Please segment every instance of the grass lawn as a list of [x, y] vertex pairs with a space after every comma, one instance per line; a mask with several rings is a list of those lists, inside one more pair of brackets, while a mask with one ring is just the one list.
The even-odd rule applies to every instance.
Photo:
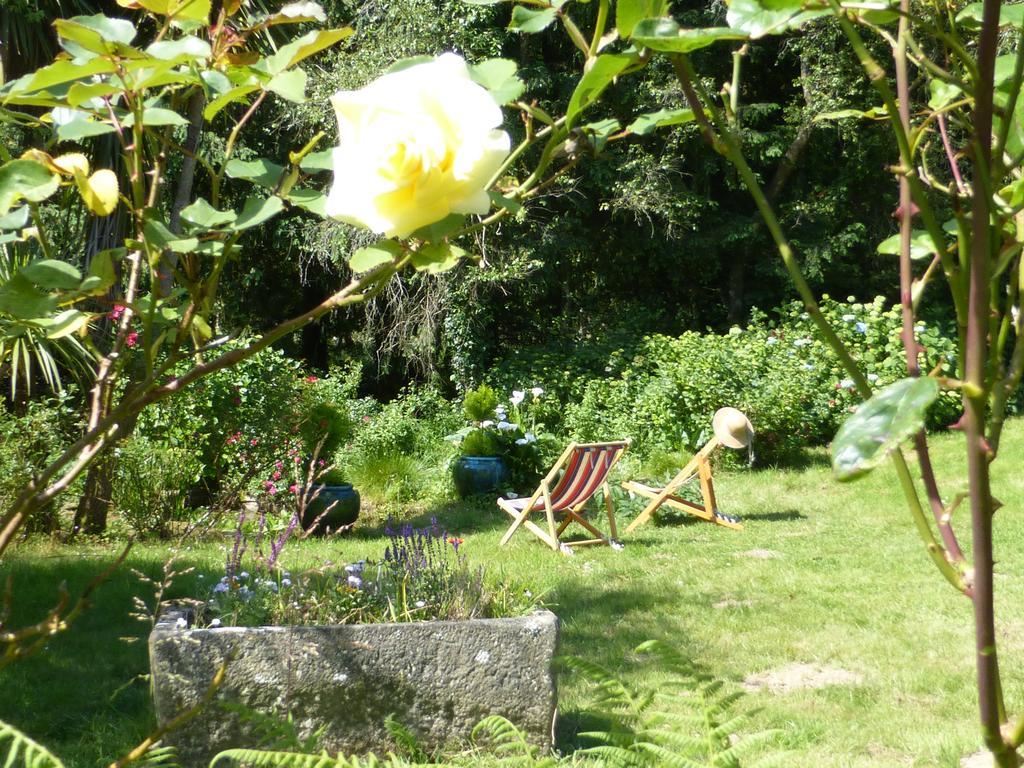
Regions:
[[[925, 554], [888, 468], [852, 484], [835, 484], [821, 454], [805, 470], [719, 473], [716, 486], [722, 511], [743, 516], [746, 527], [741, 533], [699, 522], [640, 528], [626, 543], [626, 550], [584, 549], [571, 559], [555, 555], [523, 531], [503, 550], [497, 544], [506, 521], [488, 500], [421, 511], [419, 523], [434, 513], [449, 530], [463, 535], [470, 559], [534, 584], [563, 622], [563, 651], [609, 665], [635, 680], [656, 682], [658, 671], [634, 658], [629, 650], [650, 637], [671, 641], [705, 672], [737, 686], [747, 677], [799, 662], [856, 673], [861, 682], [778, 693], [762, 690], [749, 694], [744, 706], [761, 707], [753, 726], [783, 729], [783, 745], [794, 752], [790, 765], [819, 767], [958, 766], [960, 757], [977, 749], [970, 603], [944, 582]], [[150, 595], [125, 569], [98, 592], [93, 609], [36, 657], [0, 672], [0, 719], [13, 723], [78, 767], [104, 765], [144, 735], [151, 723], [146, 674], [145, 626], [128, 617], [132, 595]], [[994, 474], [995, 494], [1006, 506], [996, 517], [998, 627], [1005, 690], [1011, 711], [1024, 709], [1024, 586], [1018, 576], [1024, 557], [1024, 478], [1018, 470], [1024, 451], [1024, 420], [1010, 423]], [[17, 595], [14, 624], [35, 619], [55, 597], [56, 583], [65, 578], [74, 592], [114, 554], [117, 544], [81, 544], [70, 547], [36, 542], [19, 547], [0, 566], [0, 576], [12, 575]], [[286, 567], [379, 556], [384, 546], [379, 529], [370, 525], [342, 541], [294, 543], [284, 552]], [[188, 593], [222, 574], [223, 543], [198, 544], [181, 551], [182, 561], [198, 569], [175, 584], [175, 594]], [[934, 439], [935, 457], [947, 498], [965, 487], [966, 470], [958, 453], [962, 437], [952, 434]], [[561, 681], [562, 745], [569, 748], [589, 689], [580, 681], [568, 676]], [[137, 544], [129, 564], [152, 575], [158, 575], [168, 547]], [[966, 539], [967, 513], [960, 513]]]

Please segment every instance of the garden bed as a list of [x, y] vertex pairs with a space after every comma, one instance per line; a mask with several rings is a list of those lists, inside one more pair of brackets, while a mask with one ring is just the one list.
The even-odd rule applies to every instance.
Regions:
[[192, 614], [184, 608], [166, 610], [150, 635], [149, 648], [156, 716], [161, 726], [202, 699], [218, 669], [228, 660], [226, 679], [202, 714], [167, 736], [166, 742], [177, 747], [181, 766], [206, 766], [216, 753], [228, 748], [253, 746], [259, 739], [258, 725], [234, 704], [281, 719], [290, 714], [301, 739], [322, 729], [318, 745], [332, 752], [357, 753], [386, 751], [393, 744], [384, 724], [389, 714], [413, 733], [427, 750], [468, 739], [475, 724], [488, 715], [502, 715], [516, 724], [533, 744], [550, 749], [556, 709], [556, 680], [551, 666], [558, 640], [558, 618], [547, 610], [516, 618], [320, 626], [191, 628]]

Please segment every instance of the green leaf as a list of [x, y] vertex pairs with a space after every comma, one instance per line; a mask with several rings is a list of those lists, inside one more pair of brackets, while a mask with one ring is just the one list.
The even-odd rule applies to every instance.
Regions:
[[576, 87], [570, 99], [566, 114], [566, 126], [570, 127], [582, 111], [599, 98], [601, 94], [623, 70], [636, 61], [635, 57], [630, 55], [610, 54], [604, 54], [597, 57], [594, 61], [592, 66], [582, 77]]
[[284, 167], [264, 158], [247, 161], [235, 159], [229, 161], [225, 170], [228, 177], [247, 180], [272, 190], [276, 188], [284, 171]]
[[633, 42], [653, 50], [675, 53], [686, 53], [707, 47], [721, 40], [747, 40], [747, 33], [726, 27], [699, 29], [682, 29], [673, 19], [644, 19], [634, 26], [632, 38]]
[[581, 138], [586, 140], [595, 154], [601, 152], [605, 148], [608, 138], [615, 133], [621, 130], [621, 123], [617, 120], [609, 118], [583, 125], [578, 130]]
[[211, 0], [136, 0], [140, 5], [154, 14], [171, 17], [177, 21], [205, 22], [209, 19], [211, 8]]
[[54, 295], [41, 292], [19, 272], [4, 284], [0, 286], [0, 313], [6, 313], [19, 319], [32, 320], [48, 316], [57, 306], [58, 298]]
[[219, 112], [232, 103], [241, 102], [249, 95], [260, 90], [260, 86], [256, 84], [245, 84], [233, 88], [214, 99], [204, 109], [204, 119], [211, 122]]
[[53, 24], [57, 32], [60, 45], [73, 56], [85, 59], [91, 58], [91, 54], [105, 55], [112, 53], [132, 55], [129, 50], [140, 55], [142, 53], [128, 47], [137, 34], [132, 22], [124, 19], [110, 18], [102, 14], [97, 14], [92, 16], [77, 16], [70, 19], [56, 19]]
[[122, 257], [127, 252], [123, 247], [114, 249], [106, 249], [93, 255], [89, 267], [89, 274], [81, 285], [80, 290], [86, 293], [102, 294], [116, 281], [116, 274], [113, 260], [115, 256]]
[[[983, 11], [983, 3], [977, 2], [966, 6], [956, 15], [956, 21], [967, 29], [978, 30], [982, 27]], [[1002, 3], [999, 16], [999, 27], [1007, 26], [1024, 27], [1024, 4], [1016, 3]]]
[[280, 48], [277, 53], [266, 58], [263, 63], [267, 71], [272, 75], [278, 74], [295, 65], [301, 61], [319, 52], [352, 35], [354, 31], [348, 27], [336, 29], [313, 31]]
[[8, 213], [0, 218], [0, 230], [15, 230], [23, 228], [28, 224], [29, 210], [28, 206], [24, 206]]
[[652, 19], [663, 16], [667, 13], [668, 7], [666, 0], [619, 0], [616, 4], [616, 27], [620, 37], [624, 39], [630, 38], [637, 23], [645, 19]]
[[498, 104], [505, 104], [513, 102], [520, 98], [525, 90], [525, 84], [517, 75], [517, 64], [513, 61], [506, 59], [490, 59], [469, 67], [471, 78], [477, 83], [487, 89]]
[[390, 262], [404, 251], [400, 243], [390, 240], [382, 240], [371, 246], [358, 249], [349, 258], [349, 264], [352, 270], [357, 273], [367, 272], [383, 264]]
[[426, 241], [439, 241], [448, 237], [453, 234], [462, 227], [465, 217], [463, 214], [449, 214], [445, 218], [426, 226], [420, 228], [413, 232], [411, 237]]
[[261, 224], [279, 213], [284, 207], [284, 202], [280, 197], [272, 196], [266, 199], [260, 198], [251, 198], [247, 199], [241, 212], [231, 228], [237, 230], [244, 230]]
[[35, 72], [23, 87], [24, 92], [37, 91], [70, 81], [83, 80], [98, 74], [112, 73], [116, 71], [116, 63], [104, 58], [96, 58], [89, 61], [77, 63], [69, 60], [60, 60]]
[[176, 253], [191, 253], [199, 246], [198, 238], [194, 237], [183, 238], [173, 233], [164, 222], [152, 215], [148, 215], [142, 228], [148, 245], [159, 250], [170, 250]]
[[[936, 251], [931, 238], [927, 231], [921, 230], [913, 230], [911, 237], [911, 260], [921, 260], [931, 258]], [[877, 247], [878, 254], [900, 255], [900, 234], [895, 234], [880, 243]]]
[[29, 263], [19, 270], [19, 274], [36, 286], [44, 289], [71, 290], [77, 288], [82, 280], [82, 276], [79, 270], [69, 263], [53, 259], [41, 259]]
[[427, 55], [417, 55], [398, 60], [388, 67], [382, 74], [390, 74], [402, 71], [411, 67], [434, 61], [435, 57]]
[[59, 188], [59, 179], [42, 164], [32, 160], [15, 160], [0, 166], [0, 215], [5, 215], [15, 203], [22, 199], [37, 203], [49, 198]]
[[307, 173], [312, 173], [328, 171], [333, 171], [333, 148], [311, 153], [304, 157], [300, 163], [300, 169]]
[[903, 442], [923, 428], [927, 409], [938, 397], [940, 389], [937, 380], [928, 377], [902, 379], [878, 391], [867, 401], [859, 406], [857, 410], [840, 428], [832, 444], [832, 460], [834, 475], [840, 480], [851, 480], [870, 471]]
[[88, 138], [115, 132], [114, 126], [108, 123], [93, 120], [77, 119], [70, 122], [58, 125], [56, 131], [58, 141], [78, 141], [84, 138]]
[[69, 87], [66, 98], [69, 105], [77, 107], [98, 98], [111, 96], [117, 93], [122, 93], [124, 88], [110, 81], [103, 81], [98, 83], [74, 83]]
[[522, 210], [522, 204], [517, 200], [505, 196], [493, 190], [489, 190], [488, 195], [495, 206], [508, 210], [512, 214], [516, 214]]
[[188, 35], [174, 40], [162, 40], [152, 44], [146, 48], [146, 53], [155, 58], [163, 60], [181, 61], [193, 59], [200, 60], [208, 58], [213, 54], [209, 43], [195, 36]]
[[40, 326], [44, 331], [47, 339], [59, 339], [74, 334], [89, 322], [90, 315], [75, 309], [68, 309], [51, 318], [36, 319], [36, 325]]
[[220, 211], [212, 207], [205, 199], [201, 197], [181, 211], [181, 218], [187, 222], [203, 229], [213, 229], [230, 224], [236, 220], [237, 216], [234, 211]]
[[[144, 107], [142, 118], [145, 126], [173, 126], [188, 125], [188, 120], [178, 113], [170, 109], [157, 107]], [[128, 113], [121, 124], [126, 127], [132, 127], [135, 123], [135, 117], [134, 113]]]
[[955, 85], [947, 83], [940, 80], [934, 79], [929, 82], [929, 87], [930, 97], [927, 105], [932, 109], [938, 110], [961, 97], [962, 93], [961, 89]]
[[416, 251], [412, 253], [411, 262], [416, 270], [436, 274], [447, 271], [455, 267], [466, 252], [462, 249], [447, 242], [440, 242], [423, 245]]
[[555, 21], [558, 11], [554, 8], [547, 8], [539, 10], [528, 9], [520, 5], [516, 5], [513, 9], [509, 29], [528, 34], [543, 31]]
[[307, 81], [307, 75], [302, 69], [298, 68], [277, 74], [265, 85], [265, 89], [274, 93], [289, 101], [296, 103], [303, 103], [306, 99], [305, 92]]
[[293, 188], [291, 192], [287, 195], [288, 202], [323, 218], [327, 218], [326, 205], [326, 196], [319, 191], [302, 188]]
[[656, 112], [641, 115], [628, 125], [626, 131], [642, 136], [652, 133], [659, 128], [683, 124], [691, 122], [695, 119], [693, 111], [689, 109], [663, 109]]
[[803, 11], [803, 0], [731, 0], [726, 17], [729, 26], [747, 33], [752, 39], [771, 34], [778, 34], [798, 27], [808, 20], [831, 14], [828, 9]]
[[509, 2], [512, 0], [461, 0], [463, 3], [471, 5], [494, 5], [505, 2]]
[[283, 24], [291, 24], [315, 21], [322, 23], [327, 22], [327, 17], [321, 5], [315, 2], [294, 2], [285, 5], [277, 12], [272, 14], [259, 16], [253, 19], [253, 28], [260, 28]]
[[813, 119], [813, 122], [818, 122], [832, 120], [838, 120], [851, 118], [880, 120], [884, 120], [888, 119], [888, 113], [885, 106], [881, 105], [869, 109], [865, 111], [851, 108], [821, 113], [817, 114]]

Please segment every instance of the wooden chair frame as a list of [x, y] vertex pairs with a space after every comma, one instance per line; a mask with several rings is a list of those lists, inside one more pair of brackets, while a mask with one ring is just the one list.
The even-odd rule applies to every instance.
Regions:
[[[549, 472], [541, 481], [537, 489], [523, 508], [519, 509], [504, 498], [497, 499], [498, 506], [513, 518], [513, 522], [502, 538], [500, 544], [504, 547], [520, 527], [526, 528], [550, 548], [568, 555], [573, 554], [572, 547], [598, 545], [621, 546], [617, 540], [617, 530], [607, 477], [632, 441], [626, 440], [603, 443], [570, 443]], [[619, 448], [607, 469], [604, 479], [599, 487], [603, 490], [610, 533], [609, 537], [579, 514], [597, 489], [577, 504], [557, 511], [552, 506], [551, 492], [560, 472], [577, 450], [595, 449], [596, 448]], [[572, 522], [578, 524], [596, 537], [592, 539], [568, 542], [560, 540], [563, 533]], [[537, 505], [542, 498], [547, 525], [547, 531], [527, 518], [533, 513], [542, 511]], [[557, 512], [565, 518], [556, 524], [555, 517]]]
[[[709, 457], [721, 444], [717, 437], [712, 437], [677, 475], [660, 490], [634, 481], [623, 482], [622, 487], [651, 501], [629, 525], [625, 530], [627, 534], [648, 521], [657, 509], [663, 505], [685, 512], [707, 521], [733, 529], [740, 530], [744, 527], [738, 518], [720, 513], [718, 509]], [[699, 479], [703, 504], [698, 504], [682, 499], [675, 492], [696, 475]]]

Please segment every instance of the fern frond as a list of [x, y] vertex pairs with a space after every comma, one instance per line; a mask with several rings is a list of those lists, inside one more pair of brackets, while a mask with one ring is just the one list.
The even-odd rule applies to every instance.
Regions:
[[676, 674], [686, 677], [694, 677], [693, 665], [690, 659], [686, 657], [675, 647], [659, 640], [650, 640], [640, 644], [634, 649], [634, 653], [649, 653], [656, 656], [663, 667]]
[[427, 762], [429, 758], [419, 741], [416, 735], [403, 724], [397, 720], [393, 714], [389, 714], [385, 719], [384, 724], [386, 730], [395, 744], [399, 754], [415, 762]]
[[690, 759], [688, 756], [677, 753], [658, 744], [648, 743], [637, 744], [639, 750], [650, 758], [645, 763], [649, 765], [664, 766], [668, 768], [708, 768], [708, 764]]
[[597, 702], [603, 707], [641, 712], [654, 700], [652, 695], [645, 695], [627, 685], [613, 673], [602, 665], [576, 657], [565, 657], [560, 660], [563, 665], [580, 674], [597, 686], [598, 691]]
[[771, 729], [741, 736], [737, 742], [731, 748], [741, 757], [745, 756], [755, 749], [771, 745], [777, 743], [783, 732], [781, 729]]
[[175, 747], [170, 745], [162, 746], [157, 745], [149, 748], [139, 762], [139, 765], [143, 768], [180, 768], [176, 761], [177, 755], [177, 751]]
[[252, 749], [230, 749], [218, 753], [210, 763], [209, 768], [214, 768], [223, 761], [233, 765], [245, 765], [249, 768], [347, 768], [351, 765], [342, 758], [333, 758], [325, 752], [318, 755], [291, 752], [271, 751]]
[[532, 758], [536, 750], [527, 740], [523, 731], [505, 717], [499, 715], [495, 715], [484, 718], [474, 728], [470, 737], [475, 741], [484, 736], [490, 743], [491, 750], [497, 754], [508, 756], [521, 756], [527, 758]]
[[598, 758], [598, 763], [604, 768], [649, 768], [649, 760], [629, 750], [613, 746], [597, 746], [581, 750], [576, 753]]
[[716, 724], [711, 731], [711, 735], [715, 738], [720, 740], [723, 739], [728, 740], [732, 734], [739, 732], [746, 724], [750, 718], [746, 713], [741, 713], [732, 717], [728, 720], [722, 723]]
[[6, 768], [14, 768], [20, 764], [28, 768], [64, 768], [62, 761], [55, 756], [44, 747], [33, 740], [12, 725], [0, 720], [0, 750], [4, 749], [6, 743], [6, 753], [0, 752], [0, 756], [6, 754], [1, 764]]
[[662, 730], [656, 731], [642, 730], [638, 735], [642, 741], [668, 744], [680, 753], [689, 756], [699, 756], [706, 750], [707, 742], [701, 738], [674, 731]]

